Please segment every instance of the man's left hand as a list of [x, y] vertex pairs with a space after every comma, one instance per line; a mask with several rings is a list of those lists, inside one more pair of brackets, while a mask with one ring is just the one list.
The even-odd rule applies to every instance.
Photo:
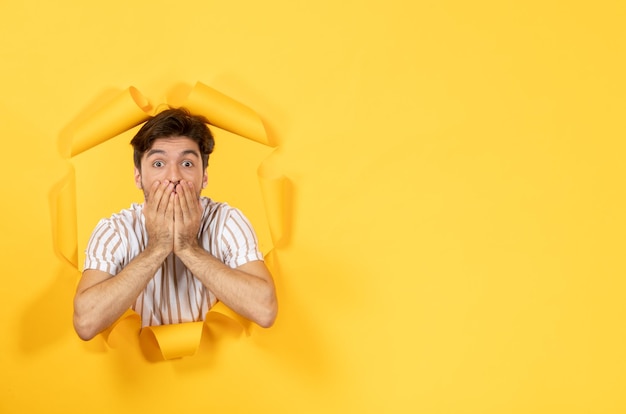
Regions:
[[192, 182], [188, 181], [180, 181], [176, 188], [176, 192], [174, 202], [174, 253], [177, 254], [187, 249], [198, 246], [198, 235], [202, 214], [201, 204], [197, 193]]

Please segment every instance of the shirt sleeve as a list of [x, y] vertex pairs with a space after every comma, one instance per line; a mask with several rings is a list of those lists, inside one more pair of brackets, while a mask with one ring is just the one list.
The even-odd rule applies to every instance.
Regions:
[[224, 263], [232, 268], [240, 266], [248, 262], [258, 260], [263, 260], [263, 256], [259, 249], [257, 237], [251, 224], [241, 211], [232, 207], [224, 224], [221, 240], [223, 245], [224, 257]]
[[84, 269], [92, 269], [99, 270], [114, 275], [120, 272], [124, 268], [126, 246], [119, 232], [111, 225], [110, 220], [102, 219], [97, 225], [92, 234], [87, 246]]

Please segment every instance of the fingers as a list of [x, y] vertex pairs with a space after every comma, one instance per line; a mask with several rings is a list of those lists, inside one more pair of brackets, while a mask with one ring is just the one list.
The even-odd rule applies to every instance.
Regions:
[[192, 182], [186, 181], [181, 181], [176, 187], [174, 195], [174, 252], [179, 253], [190, 247], [197, 245], [202, 211], [198, 195], [195, 190]]
[[168, 220], [172, 221], [174, 219], [175, 211], [175, 194], [172, 190], [169, 194], [169, 195], [165, 212], [165, 216]]
[[186, 217], [189, 218], [193, 217], [199, 210], [199, 201], [192, 182], [188, 181], [181, 181], [176, 187], [176, 203], [177, 213], [176, 218], [180, 213], [182, 220]]
[[146, 203], [151, 212], [155, 213], [161, 211], [167, 214], [168, 206], [171, 200], [174, 188], [174, 184], [165, 179], [163, 182], [157, 181], [154, 182], [151, 187], [150, 192], [146, 197]]
[[167, 180], [162, 182], [155, 181], [151, 186], [150, 192], [146, 194], [146, 198], [143, 211], [148, 237], [148, 241], [149, 245], [167, 249], [170, 253], [173, 249], [174, 245], [173, 237], [174, 233], [174, 185]]
[[182, 190], [178, 189], [182, 186], [179, 183], [176, 188], [176, 192], [172, 192], [173, 204], [173, 211], [174, 221], [177, 222], [182, 223], [183, 219], [183, 213], [181, 210], [181, 197], [179, 192]]

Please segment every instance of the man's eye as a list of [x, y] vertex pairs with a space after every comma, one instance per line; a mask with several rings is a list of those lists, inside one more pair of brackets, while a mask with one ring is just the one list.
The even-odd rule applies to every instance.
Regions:
[[155, 167], [161, 167], [165, 164], [161, 161], [155, 161], [152, 165]]
[[181, 164], [185, 167], [192, 167], [193, 165], [194, 164], [190, 161], [185, 161]]

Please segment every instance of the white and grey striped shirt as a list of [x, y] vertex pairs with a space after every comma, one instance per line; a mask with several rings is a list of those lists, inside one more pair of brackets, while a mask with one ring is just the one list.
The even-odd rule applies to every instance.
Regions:
[[[167, 258], [139, 296], [132, 308], [141, 316], [142, 326], [170, 324], [203, 320], [209, 309], [216, 303], [217, 299], [184, 265], [172, 252]], [[202, 197], [201, 202], [203, 212], [199, 234], [199, 241], [202, 247], [229, 267], [234, 268], [254, 260], [263, 260], [263, 256], [259, 249], [256, 235], [248, 219], [237, 208]], [[147, 246], [147, 236], [145, 225], [145, 219], [142, 213], [143, 204], [132, 204], [130, 208], [124, 210], [108, 219], [101, 219], [93, 232], [86, 250], [85, 269], [96, 269], [115, 276]]]

